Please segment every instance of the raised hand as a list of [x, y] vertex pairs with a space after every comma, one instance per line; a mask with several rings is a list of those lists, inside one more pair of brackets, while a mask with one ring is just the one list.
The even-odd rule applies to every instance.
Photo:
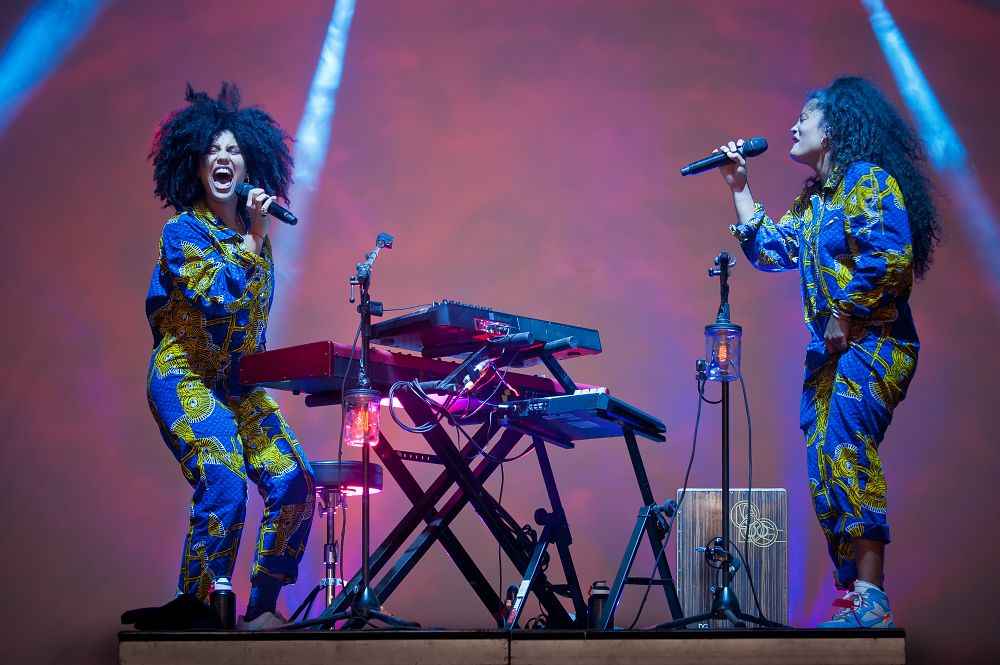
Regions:
[[743, 138], [725, 144], [714, 150], [712, 154], [724, 153], [732, 161], [719, 166], [719, 170], [732, 192], [739, 224], [745, 224], [751, 219], [755, 210], [755, 203], [748, 187], [746, 160], [736, 150], [744, 144]]
[[249, 247], [258, 255], [263, 247], [265, 237], [269, 231], [270, 225], [270, 216], [266, 213], [272, 202], [277, 198], [273, 196], [268, 196], [262, 188], [254, 188], [248, 192], [247, 197], [246, 208], [250, 218], [250, 224], [249, 235], [253, 237], [254, 245]]
[[744, 139], [738, 139], [737, 141], [722, 145], [717, 149], [712, 154], [725, 153], [727, 157], [733, 161], [719, 166], [719, 170], [723, 177], [734, 193], [742, 191], [747, 186], [747, 177], [746, 160], [736, 150], [744, 144]]
[[263, 233], [262, 235], [266, 234], [269, 229], [270, 223], [270, 217], [266, 214], [271, 203], [277, 199], [273, 196], [268, 196], [264, 190], [260, 188], [254, 188], [249, 191], [247, 198], [246, 209], [250, 215], [251, 223], [251, 231]]

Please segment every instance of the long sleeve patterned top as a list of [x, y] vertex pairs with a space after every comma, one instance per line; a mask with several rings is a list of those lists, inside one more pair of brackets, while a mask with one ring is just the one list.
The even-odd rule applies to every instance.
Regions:
[[243, 247], [241, 236], [228, 228], [206, 206], [198, 205], [174, 216], [166, 223], [160, 239], [158, 263], [153, 272], [146, 302], [146, 312], [153, 336], [153, 365], [160, 374], [192, 372], [211, 385], [220, 378], [238, 387], [236, 376], [239, 357], [262, 349], [265, 343], [265, 329], [273, 291], [273, 265], [270, 241], [266, 240], [259, 256]]
[[803, 192], [777, 224], [772, 221], [759, 204], [748, 223], [730, 227], [749, 261], [758, 269], [771, 272], [799, 269], [804, 318], [813, 337], [807, 348], [805, 370], [806, 380], [831, 358], [825, 351], [824, 333], [834, 306], [851, 315], [849, 341], [853, 349], [863, 352], [870, 360], [873, 372], [884, 378], [888, 373], [903, 390], [914, 370], [919, 344], [908, 303], [913, 281], [911, 232], [903, 198], [897, 182], [889, 173], [872, 163], [858, 162], [842, 172], [836, 170], [823, 187]]

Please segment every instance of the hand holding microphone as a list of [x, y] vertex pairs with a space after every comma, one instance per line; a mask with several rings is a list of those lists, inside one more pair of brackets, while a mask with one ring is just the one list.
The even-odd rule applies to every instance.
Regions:
[[742, 149], [746, 144], [741, 138], [734, 142], [730, 142], [713, 151], [713, 155], [727, 158], [719, 165], [719, 170], [727, 184], [734, 192], [743, 190], [747, 184], [747, 177], [746, 160]]
[[248, 250], [256, 254], [260, 255], [264, 249], [265, 239], [270, 229], [270, 219], [267, 212], [276, 197], [271, 197], [261, 188], [255, 188], [248, 183], [241, 183], [236, 189], [237, 198], [243, 202], [249, 221], [247, 232], [253, 238], [249, 239], [244, 235], [243, 244]]
[[746, 157], [753, 157], [761, 154], [767, 150], [767, 141], [762, 137], [757, 137], [745, 142], [741, 139], [736, 142], [730, 142], [727, 147], [725, 145], [714, 151], [712, 156], [690, 164], [681, 169], [681, 175], [686, 176], [696, 174], [730, 163], [736, 163], [744, 167]]
[[748, 187], [746, 163], [746, 158], [760, 155], [768, 148], [765, 138], [759, 137], [745, 141], [741, 139], [725, 144], [714, 150], [712, 156], [689, 165], [680, 170], [684, 176], [698, 173], [718, 167], [724, 179], [731, 189], [739, 223], [744, 224], [750, 220], [755, 211], [755, 203]]
[[236, 194], [246, 202], [247, 208], [251, 213], [252, 220], [255, 212], [264, 217], [271, 215], [290, 225], [294, 225], [298, 222], [297, 218], [289, 211], [276, 203], [276, 197], [267, 196], [263, 189], [256, 189], [259, 193], [252, 197], [249, 196], [255, 189], [250, 183], [240, 183], [236, 188]]

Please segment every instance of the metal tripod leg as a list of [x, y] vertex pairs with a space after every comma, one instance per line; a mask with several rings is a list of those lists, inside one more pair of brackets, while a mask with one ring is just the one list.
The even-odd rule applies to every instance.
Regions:
[[[694, 623], [711, 620], [729, 621], [732, 626], [738, 628], [747, 628], [743, 620], [748, 618], [755, 619], [755, 617], [748, 617], [740, 611], [738, 600], [730, 587], [720, 587], [715, 589], [712, 608], [709, 612], [656, 625], [654, 628], [666, 630], [685, 627]], [[761, 623], [756, 619], [755, 623]]]

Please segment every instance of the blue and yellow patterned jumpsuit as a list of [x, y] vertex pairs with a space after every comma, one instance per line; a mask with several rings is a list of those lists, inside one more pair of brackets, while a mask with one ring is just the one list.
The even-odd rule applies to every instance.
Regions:
[[[896, 406], [903, 399], [916, 368], [919, 343], [908, 304], [913, 281], [911, 231], [902, 195], [894, 177], [873, 164], [861, 162], [834, 173], [823, 187], [805, 191], [776, 225], [758, 204], [750, 222], [730, 227], [751, 264], [766, 272], [799, 269], [805, 321], [812, 335], [806, 354], [804, 384], [800, 410], [800, 425], [806, 436], [808, 473], [814, 507], [827, 539], [838, 588], [846, 588], [858, 577], [851, 538], [890, 542], [886, 516], [886, 487], [878, 449]], [[828, 355], [823, 336], [834, 306], [850, 315], [849, 348], [843, 353]]]
[[310, 529], [314, 483], [311, 466], [272, 398], [262, 389], [242, 386], [238, 379], [239, 357], [263, 350], [267, 317], [273, 292], [273, 264], [269, 240], [259, 256], [244, 248], [240, 236], [226, 227], [210, 210], [200, 205], [176, 215], [167, 222], [161, 236], [158, 263], [153, 273], [145, 307], [155, 342], [147, 380], [148, 403], [162, 435], [194, 491], [177, 593], [193, 592], [206, 601], [213, 577], [232, 576], [246, 514], [248, 476], [256, 485], [265, 502], [252, 576], [262, 573], [286, 574], [285, 584], [294, 582]]

